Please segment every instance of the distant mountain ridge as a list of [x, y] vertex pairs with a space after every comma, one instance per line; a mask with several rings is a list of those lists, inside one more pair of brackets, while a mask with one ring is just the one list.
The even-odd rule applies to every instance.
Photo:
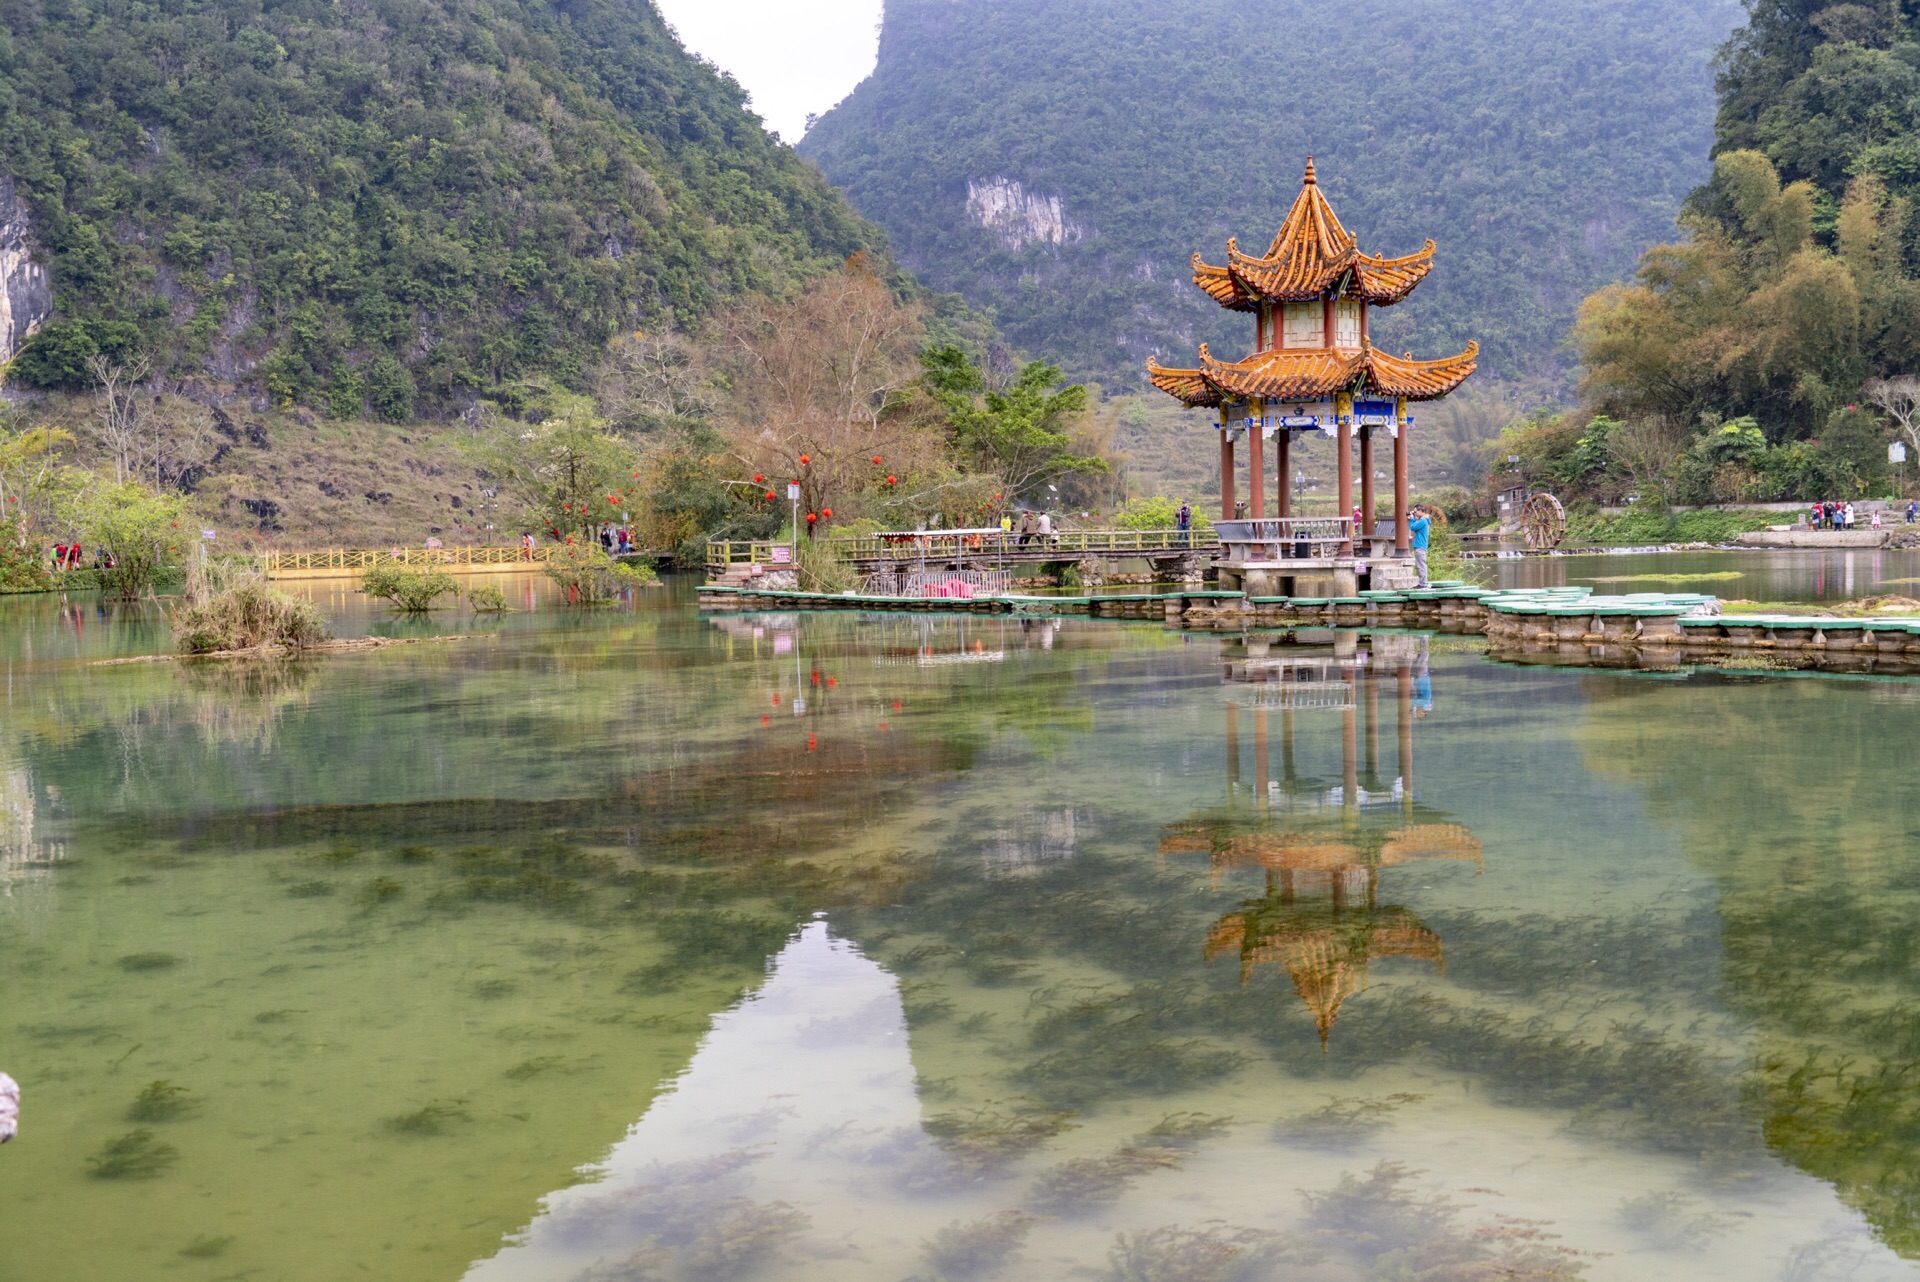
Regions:
[[[740, 86], [685, 51], [648, 0], [161, 0], [11, 0], [0, 11], [0, 180], [12, 180], [0, 221], [12, 228], [26, 210], [35, 251], [51, 270], [52, 312], [13, 365], [16, 378], [46, 386], [85, 385], [87, 356], [153, 352], [162, 373], [249, 385], [277, 403], [405, 418], [415, 405], [446, 407], [500, 382], [537, 375], [574, 381], [611, 333], [639, 326], [690, 325], [741, 292], [778, 289], [884, 239], [746, 109]], [[16, 252], [0, 289], [46, 311]]]
[[1734, 0], [1432, 0], [1274, 0], [1258, 7], [1218, 0], [888, 0], [876, 72], [809, 132], [799, 148], [887, 232], [904, 263], [933, 288], [960, 292], [1022, 346], [1118, 388], [1138, 386], [1147, 356], [1189, 354], [1199, 340], [1235, 357], [1251, 342], [1245, 317], [1224, 315], [1189, 282], [1191, 252], [1222, 262], [1229, 235], [1258, 253], [1286, 213], [1310, 149], [1339, 215], [1372, 253], [1409, 253], [1430, 236], [1440, 243], [1434, 275], [1416, 299], [1377, 318], [1382, 344], [1451, 352], [1478, 338], [1492, 378], [1562, 382], [1571, 363], [1562, 345], [1578, 302], [1596, 286], [1627, 276], [1644, 247], [1669, 238], [1681, 199], [1706, 176], [1714, 110], [1710, 57], [1743, 15]]

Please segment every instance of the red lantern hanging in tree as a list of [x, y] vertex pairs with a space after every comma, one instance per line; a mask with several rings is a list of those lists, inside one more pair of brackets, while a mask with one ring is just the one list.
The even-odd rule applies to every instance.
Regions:
[[878, 455], [873, 455], [872, 460], [873, 464], [877, 466], [882, 465], [882, 456]]
[[766, 490], [763, 497], [768, 501], [772, 501], [775, 500], [776, 496], [775, 492], [771, 490]]
[[765, 480], [764, 475], [756, 473], [753, 478], [754, 484], [764, 484]]
[[822, 511], [822, 518], [828, 520], [832, 519], [833, 514], [831, 508], [824, 508]]
[[886, 478], [886, 482], [889, 486], [893, 486], [897, 484], [897, 476], [891, 474]]
[[817, 514], [810, 512], [806, 515], [806, 520], [810, 525], [817, 523], [818, 518]]
[[810, 466], [810, 456], [807, 454], [803, 454], [799, 456], [799, 461], [803, 467], [806, 466]]

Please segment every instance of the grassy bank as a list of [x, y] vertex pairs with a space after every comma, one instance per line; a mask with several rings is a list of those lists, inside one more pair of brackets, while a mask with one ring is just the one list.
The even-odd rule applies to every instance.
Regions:
[[1568, 513], [1567, 541], [1571, 543], [1593, 543], [1630, 546], [1694, 542], [1717, 543], [1728, 542], [1741, 533], [1766, 529], [1770, 525], [1787, 523], [1792, 514], [1734, 509], [1712, 509], [1679, 512], [1648, 507], [1609, 517], [1594, 511], [1577, 511]]

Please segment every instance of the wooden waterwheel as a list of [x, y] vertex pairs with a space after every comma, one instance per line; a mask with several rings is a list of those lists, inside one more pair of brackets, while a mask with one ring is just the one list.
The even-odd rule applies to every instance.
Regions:
[[1566, 517], [1563, 507], [1556, 497], [1549, 493], [1542, 492], [1533, 495], [1527, 499], [1522, 509], [1520, 524], [1529, 547], [1539, 551], [1550, 550], [1558, 546], [1566, 534]]

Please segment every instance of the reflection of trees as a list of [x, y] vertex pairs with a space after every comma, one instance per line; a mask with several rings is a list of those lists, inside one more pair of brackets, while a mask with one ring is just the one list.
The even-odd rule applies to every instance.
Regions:
[[1920, 1038], [1913, 1015], [1920, 1010], [1920, 876], [1914, 861], [1909, 758], [1915, 688], [1908, 684], [1695, 677], [1682, 684], [1595, 678], [1580, 736], [1590, 768], [1640, 784], [1650, 811], [1682, 831], [1689, 859], [1718, 883], [1719, 997], [1757, 1028], [1748, 1096], [1769, 1147], [1803, 1170], [1829, 1181], [1902, 1255], [1920, 1255]]

